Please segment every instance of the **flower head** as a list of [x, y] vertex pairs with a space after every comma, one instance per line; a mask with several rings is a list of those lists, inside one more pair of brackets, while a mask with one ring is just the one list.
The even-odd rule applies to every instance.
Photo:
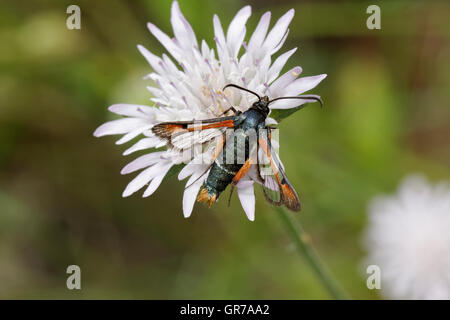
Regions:
[[[152, 24], [148, 24], [149, 30], [159, 41], [171, 56], [164, 54], [160, 58], [138, 44], [138, 49], [147, 60], [154, 71], [145, 77], [154, 81], [155, 85], [147, 87], [152, 95], [153, 106], [122, 104], [112, 105], [109, 110], [125, 118], [104, 123], [94, 132], [95, 137], [118, 134], [123, 135], [116, 144], [123, 144], [139, 136], [140, 140], [125, 151], [124, 156], [140, 150], [162, 147], [168, 143], [153, 135], [151, 129], [155, 124], [167, 121], [202, 120], [220, 116], [231, 106], [242, 112], [247, 110], [254, 101], [254, 96], [243, 91], [233, 90], [221, 91], [224, 86], [231, 83], [239, 85], [272, 98], [287, 96], [298, 95], [315, 87], [326, 75], [298, 78], [303, 69], [296, 67], [280, 76], [281, 71], [289, 57], [295, 52], [296, 47], [280, 55], [272, 62], [272, 55], [280, 50], [288, 34], [288, 27], [294, 15], [293, 8], [284, 14], [269, 31], [271, 15], [268, 11], [262, 16], [255, 30], [246, 44], [246, 23], [251, 14], [250, 6], [243, 7], [233, 18], [225, 34], [217, 14], [213, 19], [216, 52], [203, 40], [199, 43], [192, 28], [181, 12], [178, 3], [174, 1], [171, 10], [171, 21], [174, 37], [170, 37]], [[123, 193], [124, 198], [146, 186], [143, 197], [150, 196], [158, 187], [169, 170], [176, 164], [187, 163], [177, 176], [181, 180], [188, 178], [183, 198], [183, 212], [185, 217], [190, 217], [198, 191], [207, 177], [208, 161], [201, 164], [168, 147], [167, 150], [149, 153], [136, 159], [123, 168], [122, 175], [142, 170], [128, 185]], [[254, 220], [255, 200], [253, 189], [253, 180], [251, 172], [237, 184], [238, 196], [249, 219]], [[299, 106], [309, 100], [281, 100], [273, 103], [270, 109], [285, 109]], [[210, 155], [215, 151], [213, 147], [206, 152]], [[273, 119], [268, 118], [267, 122], [274, 123]], [[243, 46], [244, 53], [239, 55]], [[202, 155], [204, 160], [209, 155]]]
[[405, 179], [394, 196], [387, 196], [374, 199], [369, 208], [369, 225], [366, 236], [366, 246], [369, 254], [366, 260], [368, 264], [378, 265], [381, 270], [382, 290], [390, 297], [397, 299], [450, 299], [450, 185], [442, 183], [432, 187], [422, 176], [410, 176]]

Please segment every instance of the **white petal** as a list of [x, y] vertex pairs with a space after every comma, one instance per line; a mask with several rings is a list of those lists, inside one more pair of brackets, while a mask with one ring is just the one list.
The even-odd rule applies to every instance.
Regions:
[[122, 169], [121, 174], [127, 174], [138, 170], [147, 167], [156, 163], [161, 160], [161, 156], [166, 153], [166, 151], [162, 151], [160, 152], [155, 152], [141, 156], [136, 159], [128, 164]]
[[181, 75], [182, 75], [180, 71], [171, 59], [165, 54], [163, 54], [163, 60], [165, 64], [165, 65], [169, 70], [169, 75], [171, 76], [178, 77]]
[[275, 48], [273, 48], [270, 52], [271, 55], [277, 52], [283, 45], [287, 38], [289, 33], [289, 29], [287, 29], [287, 30], [283, 37]]
[[139, 135], [144, 131], [152, 127], [152, 125], [148, 125], [139, 128], [135, 130], [131, 131], [123, 136], [122, 138], [117, 141], [116, 142], [117, 145], [119, 145], [127, 142], [133, 139]]
[[208, 57], [210, 50], [208, 46], [208, 45], [205, 40], [202, 40], [201, 45], [201, 49], [202, 57], [204, 58]]
[[247, 216], [250, 221], [254, 221], [255, 217], [255, 197], [254, 192], [253, 181], [250, 181], [246, 180], [248, 181], [241, 181], [236, 185], [237, 189], [237, 191], [241, 204]]
[[289, 25], [295, 13], [294, 9], [291, 9], [279, 19], [269, 33], [263, 45], [264, 49], [271, 51], [272, 50], [279, 45], [286, 33]]
[[258, 71], [262, 74], [266, 75], [269, 69], [271, 63], [271, 59], [270, 55], [266, 55], [262, 60], [259, 65]]
[[140, 189], [152, 179], [158, 175], [159, 175], [160, 171], [163, 166], [164, 165], [160, 162], [144, 170], [129, 183], [121, 196], [125, 197], [129, 196]]
[[[158, 88], [152, 86], [148, 86], [145, 88], [151, 92], [153, 96], [159, 97], [164, 96], [164, 91]], [[149, 78], [151, 78], [150, 76]]]
[[156, 71], [159, 74], [164, 74], [164, 70], [161, 65], [161, 61], [162, 61], [160, 58], [153, 54], [144, 47], [142, 45], [138, 45], [137, 47], [140, 52], [145, 58], [151, 66], [155, 72]]
[[154, 193], [159, 186], [163, 180], [165, 176], [172, 166], [174, 164], [170, 163], [164, 167], [160, 169], [160, 173], [154, 178], [152, 180], [148, 187], [145, 191], [143, 195], [143, 197], [147, 197]]
[[245, 27], [246, 22], [250, 16], [251, 14], [251, 7], [248, 5], [240, 9], [231, 22], [228, 29], [227, 34], [227, 41], [228, 43], [232, 42], [235, 38], [235, 37], [240, 35], [242, 31]]
[[223, 30], [219, 17], [216, 15], [214, 15], [213, 18], [214, 34], [217, 39], [221, 44], [225, 44], [226, 43], [224, 34]]
[[236, 15], [231, 22], [227, 32], [227, 43], [230, 49], [230, 53], [232, 54], [232, 57], [236, 57], [240, 48], [242, 44], [243, 39], [245, 35], [245, 25], [247, 21], [251, 14], [251, 6], [246, 6], [240, 10]]
[[120, 115], [139, 118], [152, 118], [154, 117], [154, 113], [156, 108], [143, 105], [127, 104], [113, 104], [115, 105], [111, 105], [108, 109], [109, 111], [117, 114]]
[[163, 32], [161, 30], [151, 23], [148, 23], [147, 26], [150, 31], [160, 42], [167, 50], [177, 61], [181, 61], [182, 59], [182, 53], [179, 48], [175, 44], [172, 39]]
[[142, 126], [148, 125], [150, 123], [146, 120], [137, 118], [123, 118], [125, 119], [120, 119], [107, 122], [102, 125], [95, 130], [94, 136], [97, 137], [108, 135], [123, 134], [129, 132]]
[[279, 74], [289, 58], [292, 54], [296, 52], [297, 48], [295, 48], [279, 56], [274, 62], [270, 68], [268, 72], [267, 79], [268, 77], [267, 81], [269, 84], [275, 80], [279, 75]]
[[199, 170], [203, 167], [201, 164], [197, 164], [193, 162], [195, 161], [192, 161], [185, 166], [183, 168], [179, 173], [178, 178], [179, 180], [183, 180], [194, 173], [195, 172]]
[[[190, 216], [192, 212], [198, 192], [204, 181], [207, 176], [207, 174], [203, 174], [203, 168], [202, 170], [195, 173], [191, 177], [186, 184], [187, 187], [184, 192], [183, 197], [183, 214], [186, 218]], [[201, 178], [199, 178], [202, 173], [203, 175]], [[199, 179], [196, 181], [194, 180]]]
[[227, 50], [225, 38], [221, 23], [219, 17], [215, 14], [213, 18], [214, 32], [217, 46], [217, 51], [220, 59], [224, 65], [225, 66], [229, 63], [228, 60], [228, 50]]
[[267, 32], [270, 22], [271, 14], [270, 12], [266, 12], [261, 18], [254, 32], [249, 41], [248, 47], [249, 51], [260, 49], [264, 40], [266, 36]]
[[[155, 148], [166, 144], [165, 141], [161, 141], [161, 140], [155, 137], [148, 137], [150, 138], [145, 138], [141, 139], [136, 143], [132, 146], [123, 152], [123, 155], [128, 155], [136, 151], [142, 150], [150, 148]], [[162, 145], [159, 144], [163, 143], [162, 144]]]
[[154, 193], [157, 189], [163, 180], [165, 175], [165, 174], [163, 175], [159, 175], [152, 179], [149, 185], [143, 194], [142, 197], [147, 197]]
[[197, 42], [194, 31], [188, 22], [183, 15], [180, 9], [177, 1], [173, 1], [171, 9], [171, 23], [173, 28], [174, 34], [178, 41], [182, 46], [183, 48], [187, 49], [197, 46]]

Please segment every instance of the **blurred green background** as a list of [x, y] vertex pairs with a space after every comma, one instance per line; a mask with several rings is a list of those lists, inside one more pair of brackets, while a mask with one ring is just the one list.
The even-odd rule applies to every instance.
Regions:
[[[142, 200], [140, 191], [128, 199], [120, 195], [132, 176], [120, 176], [120, 169], [137, 156], [122, 157], [121, 153], [131, 144], [116, 146], [117, 137], [93, 138], [92, 133], [100, 124], [116, 117], [106, 111], [109, 105], [120, 102], [148, 104], [150, 96], [142, 79], [151, 69], [135, 47], [139, 43], [160, 55], [164, 50], [145, 28], [149, 20], [172, 35], [169, 18], [171, 1], [136, 0], [132, 1], [24, 1], [2, 0], [0, 7], [0, 298], [42, 298], [277, 299], [326, 299], [330, 298], [303, 258], [297, 254], [276, 213], [257, 190], [256, 222], [248, 221], [235, 194], [230, 209], [223, 199], [211, 209], [197, 204], [190, 219], [182, 216], [182, 194], [185, 183], [173, 177], [166, 181], [153, 196]], [[325, 102], [324, 109], [311, 105], [283, 122], [280, 129], [281, 155], [289, 177], [301, 197], [303, 206], [299, 218], [329, 269], [354, 299], [380, 299], [379, 293], [367, 289], [361, 239], [367, 220], [366, 207], [371, 198], [379, 194], [392, 192], [407, 173], [422, 172], [432, 180], [450, 179], [450, 45], [450, 4], [445, 1], [253, 1], [247, 2], [254, 8], [247, 29], [247, 39], [264, 11], [273, 11], [272, 23], [292, 6], [296, 12], [284, 50], [300, 47], [285, 69], [301, 64], [305, 75], [327, 73], [328, 77], [313, 92], [321, 95]], [[212, 15], [218, 12], [225, 27], [246, 1], [181, 1], [181, 9], [200, 38], [213, 45]], [[82, 272], [82, 291], [66, 289], [66, 267], [71, 264], [80, 265]], [[81, 6], [81, 30], [67, 30], [66, 9], [70, 3]], [[374, 2], [381, 7], [381, 30], [368, 30], [366, 8]]]

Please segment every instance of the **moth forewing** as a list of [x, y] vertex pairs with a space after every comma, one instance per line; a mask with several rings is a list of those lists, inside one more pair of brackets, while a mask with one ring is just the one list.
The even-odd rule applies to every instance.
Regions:
[[169, 148], [174, 148], [180, 150], [188, 149], [197, 144], [202, 144], [209, 141], [222, 134], [226, 128], [234, 128], [234, 121], [238, 118], [235, 116], [226, 116], [228, 117], [215, 118], [203, 120], [182, 121], [174, 122], [163, 122], [156, 125], [152, 128], [152, 132], [159, 138], [167, 141]]

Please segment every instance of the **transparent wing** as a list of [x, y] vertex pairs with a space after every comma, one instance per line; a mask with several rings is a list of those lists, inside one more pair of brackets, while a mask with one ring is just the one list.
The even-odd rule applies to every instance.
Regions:
[[262, 187], [264, 195], [267, 201], [272, 204], [278, 206], [282, 204], [282, 199], [280, 189], [277, 181], [274, 175], [274, 172], [271, 166], [270, 161], [261, 146], [259, 146], [258, 155], [258, 170], [262, 183]]
[[188, 149], [196, 144], [202, 144], [209, 141], [221, 136], [226, 129], [224, 128], [213, 128], [215, 129], [195, 130], [197, 131], [188, 132], [180, 134], [176, 134], [171, 138], [170, 143], [173, 148], [182, 149], [180, 150]]
[[284, 204], [289, 209], [293, 211], [300, 211], [300, 202], [296, 192], [287, 179], [285, 172], [277, 153], [274, 150], [267, 134], [262, 134], [258, 141], [258, 168], [260, 177], [263, 182], [263, 190], [266, 200], [270, 203], [278, 206]]

